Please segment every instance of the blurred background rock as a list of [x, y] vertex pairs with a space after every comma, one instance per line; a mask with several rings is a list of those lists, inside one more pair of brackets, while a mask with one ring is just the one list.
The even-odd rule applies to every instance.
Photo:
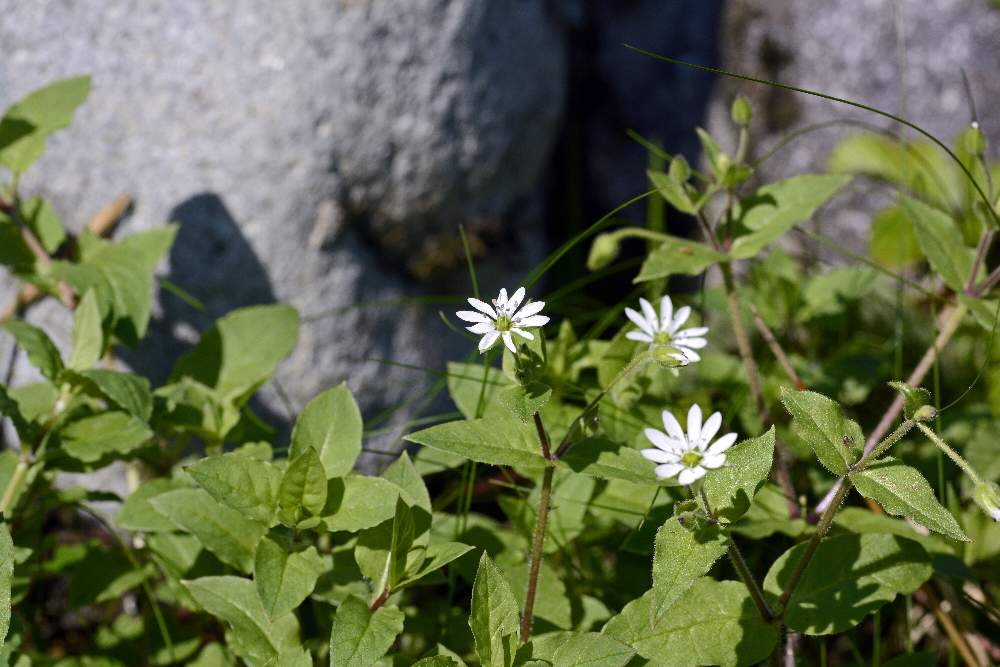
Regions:
[[[0, 105], [6, 106], [42, 84], [72, 74], [92, 74], [95, 90], [72, 127], [53, 138], [44, 160], [27, 173], [21, 191], [48, 197], [70, 227], [79, 230], [93, 213], [123, 192], [136, 199], [119, 235], [176, 220], [182, 227], [163, 274], [206, 304], [204, 313], [163, 290], [150, 339], [125, 361], [161, 382], [176, 359], [212, 320], [236, 307], [279, 300], [293, 303], [304, 317], [300, 345], [254, 407], [280, 430], [313, 394], [346, 379], [374, 425], [402, 428], [435, 376], [374, 361], [381, 358], [434, 369], [474, 348], [442, 325], [437, 308], [454, 309], [437, 297], [469, 293], [458, 226], [467, 229], [485, 291], [515, 284], [549, 249], [646, 187], [647, 151], [625, 134], [630, 128], [668, 150], [698, 160], [693, 128], [700, 123], [725, 136], [729, 102], [737, 89], [756, 100], [755, 134], [762, 150], [788, 132], [821, 120], [858, 115], [824, 101], [741, 85], [643, 57], [621, 46], [626, 43], [693, 62], [724, 67], [811, 87], [899, 111], [904, 105], [910, 117], [948, 139], [970, 121], [960, 73], [967, 70], [987, 133], [997, 138], [1000, 90], [1000, 13], [986, 0], [841, 0], [803, 3], [787, 0], [514, 0], [218, 0], [124, 1], [0, 0]], [[766, 168], [766, 177], [781, 177], [803, 169], [822, 170], [831, 145], [845, 130], [833, 129], [802, 136]], [[863, 243], [867, 222], [862, 191], [826, 216], [827, 233]], [[69, 318], [56, 303], [34, 308], [30, 318], [67, 336]], [[583, 251], [550, 274], [551, 285], [578, 276], [584, 271]], [[31, 376], [24, 359], [11, 359], [9, 338], [0, 352], [16, 383]], [[581, 293], [551, 307], [554, 312], [591, 307], [602, 294]], [[671, 231], [685, 233], [688, 223], [667, 217]], [[641, 205], [623, 215], [642, 221]], [[1, 289], [5, 301], [13, 294], [9, 281]], [[380, 445], [399, 446], [391, 434]]]

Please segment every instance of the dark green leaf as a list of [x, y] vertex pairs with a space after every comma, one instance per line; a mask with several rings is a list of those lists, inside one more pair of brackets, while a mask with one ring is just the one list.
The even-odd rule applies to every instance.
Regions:
[[294, 610], [311, 594], [324, 567], [324, 563], [316, 548], [311, 546], [301, 551], [290, 552], [273, 540], [265, 537], [257, 546], [254, 563], [254, 584], [265, 611], [271, 619], [276, 619]]
[[365, 602], [356, 596], [351, 595], [338, 607], [332, 628], [330, 646], [330, 667], [372, 667], [384, 656], [403, 628], [404, 614], [394, 607], [380, 607], [374, 613], [370, 612]]
[[474, 638], [476, 651], [483, 667], [508, 667], [512, 665], [517, 646], [516, 634], [519, 629], [519, 615], [517, 602], [509, 583], [487, 554], [484, 552], [481, 557], [473, 588], [469, 624]]
[[699, 527], [682, 525], [677, 517], [672, 517], [661, 526], [656, 535], [652, 571], [653, 582], [650, 602], [651, 622], [654, 626], [694, 584], [697, 580], [708, 572], [716, 561], [727, 552], [729, 540], [716, 524]]
[[426, 576], [456, 560], [473, 549], [474, 547], [456, 542], [431, 543], [424, 552], [423, 558], [419, 565], [408, 571], [403, 579], [399, 581], [397, 588], [413, 584]]
[[575, 472], [600, 479], [616, 479], [637, 483], [658, 484], [654, 470], [655, 466], [643, 457], [638, 450], [616, 444], [602, 438], [587, 438], [574, 444], [559, 460], [557, 466], [566, 467]]
[[153, 433], [145, 422], [125, 412], [117, 411], [110, 411], [77, 420], [60, 429], [61, 449], [77, 460], [87, 463], [94, 463], [111, 454], [123, 455], [131, 452], [145, 444], [152, 438]]
[[282, 476], [281, 471], [269, 463], [235, 452], [201, 458], [186, 469], [193, 479], [219, 502], [232, 508], [248, 518], [270, 525], [275, 513]]
[[293, 429], [290, 456], [294, 458], [312, 446], [318, 454], [328, 478], [344, 476], [351, 471], [360, 452], [363, 426], [360, 411], [346, 384], [341, 384], [320, 394], [310, 401], [300, 414]]
[[709, 505], [715, 515], [731, 523], [741, 517], [749, 508], [757, 492], [768, 478], [772, 466], [775, 443], [774, 426], [759, 437], [740, 442], [728, 451], [724, 467], [710, 472], [706, 477], [702, 487], [708, 499]]
[[321, 514], [327, 499], [327, 482], [325, 469], [315, 449], [309, 447], [292, 460], [281, 479], [278, 494], [280, 509], [279, 515], [286, 524], [294, 526], [303, 513], [313, 516]]
[[471, 460], [494, 465], [508, 465], [525, 469], [545, 467], [546, 462], [542, 455], [538, 437], [534, 427], [513, 419], [487, 418], [483, 419], [456, 421], [436, 426], [405, 436], [406, 440], [432, 448], [463, 456]]
[[141, 420], [148, 421], [152, 415], [153, 400], [149, 382], [146, 378], [130, 373], [120, 372], [107, 369], [90, 369], [71, 374], [67, 373], [69, 381], [74, 382], [78, 380], [89, 389]]
[[20, 347], [24, 350], [33, 366], [39, 370], [45, 377], [55, 380], [63, 368], [62, 358], [57, 348], [45, 332], [41, 329], [20, 320], [12, 320], [3, 325], [14, 337]]
[[266, 614], [252, 582], [247, 579], [231, 576], [211, 576], [183, 582], [189, 593], [207, 612], [226, 622], [234, 633], [241, 655], [250, 662], [274, 664], [282, 650], [281, 642], [272, 635], [277, 629]]
[[795, 391], [782, 386], [781, 393], [781, 401], [792, 416], [792, 431], [803, 441], [810, 446], [821, 463], [835, 475], [847, 475], [849, 465], [853, 462], [851, 447], [861, 447], [864, 442], [864, 436], [857, 423], [845, 417], [839, 405], [834, 401], [818, 393], [807, 391]]

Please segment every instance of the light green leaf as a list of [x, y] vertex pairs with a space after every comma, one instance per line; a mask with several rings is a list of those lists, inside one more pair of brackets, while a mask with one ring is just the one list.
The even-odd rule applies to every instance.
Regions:
[[893, 206], [878, 213], [873, 220], [869, 250], [872, 259], [884, 266], [892, 268], [904, 267], [922, 259], [923, 255], [915, 234], [914, 225], [901, 207]]
[[65, 373], [67, 381], [76, 384], [82, 384], [89, 393], [94, 393], [106, 399], [141, 420], [148, 421], [152, 415], [153, 401], [149, 380], [134, 374], [99, 368], [72, 373]]
[[372, 667], [384, 656], [403, 628], [404, 614], [395, 607], [381, 607], [371, 614], [365, 602], [352, 594], [338, 607], [331, 632], [330, 655], [330, 667]]
[[507, 465], [526, 469], [546, 467], [534, 427], [510, 418], [491, 418], [457, 421], [439, 425], [405, 436], [406, 440], [432, 448], [460, 455], [474, 461], [495, 465]]
[[643, 457], [638, 450], [616, 444], [602, 438], [587, 438], [574, 444], [559, 460], [557, 464], [578, 473], [601, 479], [617, 479], [630, 482], [653, 484], [658, 483], [654, 470], [655, 466]]
[[74, 421], [62, 428], [59, 434], [62, 450], [77, 460], [87, 463], [94, 463], [111, 454], [125, 455], [142, 446], [152, 438], [153, 433], [145, 422], [125, 412], [119, 411], [109, 411]]
[[[487, 416], [503, 416], [502, 408], [494, 400], [501, 389], [512, 384], [510, 379], [499, 369], [491, 367], [484, 369], [483, 364], [473, 364], [449, 362], [447, 366], [448, 375], [447, 379], [450, 397], [464, 417], [469, 420]], [[482, 411], [480, 412], [480, 399], [482, 399]]]
[[55, 211], [48, 202], [38, 197], [34, 197], [20, 203], [22, 217], [25, 223], [36, 236], [46, 252], [51, 255], [57, 251], [67, 236], [61, 221]]
[[249, 573], [252, 569], [256, 546], [267, 532], [267, 527], [263, 524], [244, 517], [241, 513], [217, 502], [206, 491], [199, 489], [179, 489], [160, 494], [149, 500], [154, 509], [166, 516], [179, 528], [196, 536], [208, 550], [215, 554], [219, 559], [245, 573]]
[[652, 170], [647, 170], [647, 174], [654, 187], [658, 190], [661, 196], [672, 206], [677, 210], [688, 215], [695, 215], [699, 209], [691, 200], [684, 188], [683, 184], [671, 178], [669, 174], [663, 172]]
[[940, 275], [947, 285], [957, 292], [963, 292], [972, 268], [974, 250], [965, 245], [962, 233], [956, 221], [945, 213], [910, 197], [901, 197], [902, 206], [912, 222], [917, 240], [932, 269]]
[[271, 377], [280, 361], [291, 353], [298, 339], [299, 323], [298, 315], [294, 308], [286, 305], [264, 305], [239, 309], [230, 313], [216, 321], [215, 325], [205, 332], [195, 349], [180, 359], [172, 374], [172, 380], [187, 376], [217, 390], [222, 396], [241, 402]]
[[326, 478], [341, 477], [349, 473], [361, 451], [363, 423], [359, 408], [346, 384], [341, 384], [318, 395], [307, 404], [296, 421], [292, 434], [290, 457], [294, 458], [310, 447], [316, 450], [326, 472]]
[[847, 175], [817, 174], [804, 174], [766, 185], [749, 197], [741, 201], [735, 209], [734, 215], [738, 222], [751, 232], [735, 239], [729, 255], [736, 259], [746, 259], [752, 257], [797, 225], [809, 220], [817, 210], [850, 181], [851, 177]]
[[[877, 534], [849, 535], [823, 538], [789, 602], [785, 616], [787, 627], [811, 635], [840, 633], [855, 626], [867, 616], [900, 594], [912, 593], [930, 577], [933, 570], [930, 557], [918, 543], [893, 535]], [[807, 547], [804, 542], [787, 551], [773, 564], [764, 581], [764, 591], [777, 599]]]
[[523, 423], [533, 423], [533, 415], [541, 410], [548, 402], [552, 394], [551, 388], [539, 382], [533, 382], [525, 386], [515, 384], [507, 386], [498, 392], [497, 401]]
[[843, 416], [840, 406], [835, 401], [815, 392], [805, 391], [796, 391], [781, 387], [781, 401], [792, 416], [792, 429], [795, 434], [811, 447], [819, 460], [828, 470], [839, 476], [846, 475], [854, 457], [850, 448], [864, 445], [864, 436], [856, 422]]
[[150, 499], [160, 494], [186, 487], [184, 483], [173, 479], [161, 478], [147, 481], [137, 487], [125, 500], [117, 516], [117, 524], [126, 530], [146, 532], [167, 532], [176, 530], [176, 525], [151, 505]]
[[8, 526], [5, 522], [0, 524], [0, 647], [3, 647], [9, 627], [11, 615], [11, 590], [13, 578], [14, 558], [14, 547]]
[[[358, 475], [350, 475], [343, 478], [334, 478], [327, 482], [327, 500], [322, 512], [323, 521], [329, 531], [345, 531], [354, 532], [373, 527], [394, 516], [396, 501], [400, 494], [399, 487], [385, 479]], [[416, 503], [412, 499], [406, 498], [410, 502]]]
[[[541, 563], [537, 584], [534, 612], [534, 623], [542, 620], [560, 629], [570, 629], [573, 624], [573, 607], [565, 582], [557, 569], [543, 559]], [[514, 593], [518, 609], [523, 609], [526, 599], [530, 574], [530, 564], [526, 558], [514, 564], [505, 564], [502, 570]]]
[[802, 535], [809, 527], [802, 518], [791, 519], [788, 500], [778, 486], [767, 481], [759, 490], [748, 511], [736, 523], [732, 524], [732, 531], [756, 540], [762, 539], [776, 533], [781, 533], [793, 538]]
[[714, 264], [728, 260], [727, 256], [702, 243], [675, 237], [670, 237], [649, 253], [644, 262], [638, 276], [634, 279], [635, 283], [658, 279], [678, 274], [691, 275], [698, 275]]
[[226, 622], [234, 633], [243, 658], [260, 663], [275, 662], [282, 650], [282, 643], [272, 634], [276, 629], [264, 610], [253, 583], [247, 579], [231, 576], [213, 576], [182, 582], [190, 594], [204, 610]]
[[650, 609], [650, 621], [654, 626], [670, 609], [712, 566], [727, 551], [729, 542], [728, 536], [720, 530], [719, 525], [708, 525], [701, 528], [686, 527], [680, 523], [677, 517], [671, 517], [657, 531], [654, 547]]
[[585, 665], [589, 667], [625, 667], [635, 654], [635, 649], [607, 635], [594, 632], [585, 633], [574, 633], [571, 640], [564, 643], [556, 650], [552, 663], [553, 667], [577, 667]]
[[301, 551], [290, 552], [272, 539], [265, 537], [257, 546], [254, 563], [254, 584], [265, 611], [271, 619], [276, 619], [296, 609], [312, 592], [320, 575], [324, 569], [324, 562], [315, 547], [311, 546]]
[[88, 290], [80, 301], [74, 313], [74, 326], [72, 336], [72, 350], [67, 365], [71, 369], [82, 371], [93, 367], [101, 357], [104, 345], [101, 313], [97, 303], [96, 293], [92, 290]]
[[0, 122], [0, 163], [16, 174], [22, 173], [43, 154], [48, 136], [70, 124], [77, 108], [84, 103], [90, 94], [90, 76], [79, 76], [58, 81], [33, 92], [8, 109]]
[[648, 667], [689, 667], [693, 665], [719, 665], [723, 667], [738, 667], [755, 664], [767, 658], [778, 639], [777, 627], [762, 620], [742, 583], [700, 578], [657, 624], [650, 623], [652, 591], [631, 602], [605, 625], [603, 633], [633, 647], [639, 655], [648, 660]]
[[367, 530], [359, 536], [355, 552], [355, 559], [363, 575], [370, 580], [376, 592], [395, 590], [398, 583], [405, 578], [407, 556], [413, 544], [416, 530], [412, 510], [401, 498], [397, 498], [395, 513], [393, 519]]
[[411, 667], [460, 667], [460, 663], [450, 656], [439, 655], [437, 656], [429, 656], [418, 661]]
[[282, 476], [282, 472], [269, 463], [255, 459], [240, 453], [231, 452], [202, 458], [186, 468], [191, 477], [217, 501], [237, 511], [246, 517], [269, 525], [274, 518]]
[[281, 479], [278, 494], [280, 509], [279, 514], [283, 522], [293, 527], [299, 520], [303, 512], [314, 517], [321, 513], [327, 500], [327, 482], [325, 469], [315, 449], [309, 447], [292, 460]]
[[519, 629], [519, 617], [518, 606], [510, 585], [488, 555], [484, 552], [481, 557], [473, 588], [469, 625], [473, 635], [477, 654], [483, 667], [509, 667], [513, 664], [514, 656], [517, 646], [516, 634]]
[[772, 466], [775, 443], [774, 426], [764, 434], [739, 443], [727, 452], [725, 467], [711, 471], [706, 477], [702, 487], [708, 499], [710, 508], [719, 517], [731, 523], [741, 517], [749, 508], [757, 492], [768, 478]]
[[892, 457], [885, 457], [866, 466], [864, 470], [850, 475], [851, 480], [862, 495], [879, 503], [887, 513], [896, 516], [904, 516], [930, 529], [959, 541], [969, 541], [952, 514], [938, 502], [930, 485], [920, 472]]
[[415, 583], [424, 577], [456, 560], [473, 549], [472, 546], [456, 542], [431, 543], [426, 549], [422, 560], [418, 566], [407, 572], [405, 577], [399, 581], [396, 587], [400, 588]]
[[13, 335], [19, 346], [23, 349], [32, 365], [36, 368], [47, 378], [55, 380], [63, 368], [63, 362], [59, 351], [45, 332], [41, 329], [20, 320], [11, 320], [3, 325], [11, 335]]
[[431, 499], [423, 479], [405, 450], [382, 474], [382, 478], [397, 486], [402, 492], [409, 504], [423, 509], [429, 517], [432, 510]]

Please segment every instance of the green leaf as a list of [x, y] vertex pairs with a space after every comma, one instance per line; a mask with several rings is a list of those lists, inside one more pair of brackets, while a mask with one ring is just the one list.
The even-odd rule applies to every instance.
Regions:
[[778, 639], [777, 627], [762, 620], [743, 584], [735, 581], [718, 581], [702, 577], [657, 623], [650, 623], [652, 591], [631, 602], [605, 625], [603, 633], [629, 645], [656, 667], [689, 667], [693, 665], [719, 665], [723, 667], [736, 667], [755, 664], [767, 658]]
[[373, 527], [394, 516], [396, 502], [400, 495], [400, 488], [385, 479], [358, 475], [350, 475], [343, 478], [334, 478], [327, 482], [327, 500], [322, 512], [323, 521], [329, 531], [345, 531], [354, 532]]
[[88, 392], [97, 394], [141, 420], [148, 421], [152, 415], [153, 401], [149, 380], [138, 375], [106, 369], [90, 369], [71, 374], [66, 372], [67, 380], [75, 384], [82, 384]]
[[924, 257], [916, 237], [913, 223], [900, 206], [893, 206], [878, 213], [873, 220], [869, 250], [872, 259], [884, 266], [891, 268], [900, 268], [918, 261]]
[[381, 607], [371, 614], [364, 601], [354, 595], [349, 595], [338, 608], [332, 627], [330, 645], [330, 667], [374, 667], [385, 654], [403, 629], [404, 614], [394, 607]]
[[240, 453], [233, 452], [200, 459], [185, 469], [191, 477], [217, 501], [237, 511], [243, 516], [269, 525], [275, 515], [282, 476], [281, 471], [269, 463], [260, 461]]
[[8, 109], [0, 122], [0, 163], [16, 174], [22, 173], [43, 154], [48, 135], [71, 124], [76, 109], [85, 102], [90, 92], [91, 81], [89, 76], [79, 76], [58, 81], [35, 91]]
[[904, 416], [909, 420], [922, 407], [926, 405], [930, 405], [932, 397], [930, 392], [926, 389], [922, 387], [915, 388], [904, 382], [896, 381], [891, 381], [887, 384], [894, 389], [900, 392], [904, 399]]
[[696, 133], [702, 146], [703, 152], [708, 160], [714, 174], [719, 178], [723, 176], [730, 163], [729, 159], [722, 151], [712, 136], [702, 128], [698, 127]]
[[654, 545], [651, 598], [650, 602], [651, 622], [655, 625], [690, 588], [695, 582], [709, 571], [714, 563], [728, 550], [729, 538], [716, 524], [699, 527], [682, 525], [676, 516], [665, 522], [657, 532]]
[[419, 566], [407, 571], [406, 576], [398, 582], [397, 589], [412, 584], [463, 556], [475, 547], [456, 542], [431, 543], [424, 552], [424, 556]]
[[273, 540], [266, 537], [257, 545], [254, 563], [254, 584], [265, 611], [270, 618], [276, 619], [296, 609], [312, 592], [319, 577], [324, 572], [324, 562], [314, 546], [310, 546], [303, 550], [290, 552]]
[[80, 301], [74, 313], [74, 326], [72, 336], [72, 351], [67, 364], [68, 368], [81, 371], [93, 367], [101, 357], [104, 345], [101, 314], [97, 303], [96, 294], [93, 290], [88, 290]]
[[838, 403], [818, 393], [807, 391], [796, 391], [781, 387], [781, 401], [792, 416], [792, 430], [802, 440], [810, 446], [821, 463], [834, 474], [842, 476], [847, 474], [849, 465], [854, 462], [851, 447], [861, 447], [864, 442], [864, 436], [858, 424], [844, 416]]
[[182, 488], [188, 488], [181, 482], [173, 479], [161, 478], [147, 481], [137, 487], [125, 500], [117, 516], [117, 522], [120, 527], [127, 530], [146, 532], [167, 532], [176, 530], [176, 525], [150, 504], [150, 499], [160, 494]]
[[324, 467], [315, 449], [310, 446], [292, 460], [281, 479], [278, 494], [280, 509], [279, 513], [284, 523], [294, 526], [304, 512], [308, 515], [315, 516], [321, 514], [327, 499], [327, 481]]
[[398, 497], [393, 519], [367, 530], [359, 536], [355, 552], [355, 559], [363, 575], [372, 581], [373, 588], [379, 593], [386, 590], [394, 591], [398, 583], [404, 580], [407, 562], [407, 556], [413, 544], [416, 532], [413, 511], [402, 499]]
[[63, 368], [62, 358], [57, 348], [45, 332], [41, 329], [20, 320], [10, 320], [3, 326], [13, 335], [19, 346], [23, 349], [32, 365], [36, 368], [47, 378], [55, 380]]
[[533, 415], [541, 410], [548, 402], [552, 394], [551, 388], [539, 382], [533, 382], [525, 386], [516, 384], [508, 386], [499, 391], [497, 396], [498, 402], [523, 423], [533, 423]]
[[48, 202], [38, 197], [34, 197], [20, 203], [20, 209], [23, 220], [35, 235], [46, 252], [51, 255], [57, 251], [66, 237], [66, 232], [57, 214]]
[[3, 646], [10, 625], [11, 611], [11, 591], [13, 578], [14, 560], [14, 547], [8, 526], [5, 522], [0, 524], [0, 647]]
[[460, 663], [450, 656], [439, 655], [437, 656], [430, 656], [422, 659], [414, 663], [412, 667], [460, 667]]
[[730, 252], [733, 259], [746, 259], [752, 257], [797, 225], [809, 220], [815, 212], [851, 180], [851, 176], [824, 174], [803, 174], [791, 178], [766, 185], [749, 197], [742, 200], [735, 209], [734, 215], [739, 224], [751, 232], [735, 239]]
[[533, 426], [526, 425], [516, 420], [491, 417], [483, 419], [457, 421], [439, 425], [405, 436], [405, 440], [450, 453], [457, 454], [474, 461], [495, 465], [507, 465], [525, 469], [545, 467], [547, 463], [542, 454], [537, 434]]
[[647, 170], [647, 174], [654, 187], [656, 187], [662, 197], [678, 211], [690, 215], [697, 215], [698, 208], [691, 200], [682, 183], [673, 179], [668, 173], [652, 170]]
[[896, 516], [904, 516], [930, 529], [956, 540], [968, 542], [968, 538], [950, 512], [938, 502], [930, 485], [920, 472], [892, 457], [885, 457], [866, 466], [864, 470], [850, 475], [851, 480], [862, 495], [879, 503], [887, 513]]
[[910, 197], [902, 197], [901, 201], [904, 209], [912, 221], [917, 240], [932, 269], [940, 275], [947, 285], [957, 292], [963, 291], [972, 269], [974, 250], [965, 245], [961, 230], [955, 220], [945, 213]]
[[[861, 622], [866, 616], [901, 594], [911, 594], [932, 575], [931, 559], [918, 543], [893, 535], [879, 534], [849, 535], [823, 538], [789, 601], [785, 616], [787, 627], [811, 635], [835, 634], [845, 631]], [[764, 590], [777, 600], [807, 547], [804, 542], [787, 551], [773, 564], [764, 581]]]
[[[382, 478], [399, 488], [409, 504], [424, 510], [429, 517], [432, 511], [431, 499], [423, 479], [405, 450], [382, 474]], [[418, 526], [418, 528], [426, 529], [430, 526]]]
[[[503, 416], [500, 406], [495, 403], [495, 399], [500, 390], [512, 383], [500, 369], [490, 367], [484, 368], [483, 364], [473, 364], [449, 362], [447, 366], [449, 395], [456, 406], [466, 419], [474, 419], [486, 416]], [[480, 399], [483, 403], [480, 410]]]
[[241, 655], [248, 660], [274, 664], [282, 650], [281, 642], [271, 634], [277, 629], [265, 611], [252, 582], [247, 579], [231, 576], [212, 576], [181, 582], [201, 607], [210, 614], [219, 618], [229, 625], [237, 640]]
[[[26, 417], [22, 408], [14, 396], [12, 396], [4, 385], [0, 384], [0, 417], [5, 417], [10, 419], [18, 435], [22, 442], [26, 442], [33, 439], [33, 432], [35, 429]], [[46, 383], [42, 386], [52, 386]]]
[[518, 665], [529, 664], [522, 661], [530, 650], [530, 659], [542, 665], [557, 667], [574, 667], [585, 664], [589, 667], [625, 667], [635, 654], [635, 649], [605, 634], [594, 632], [552, 632], [534, 638], [518, 653]]
[[714, 264], [728, 260], [727, 256], [702, 243], [670, 236], [649, 253], [644, 262], [638, 276], [633, 281], [637, 283], [662, 278], [677, 274], [698, 275]]
[[715, 515], [731, 523], [746, 513], [757, 492], [768, 478], [772, 466], [775, 443], [774, 426], [765, 433], [756, 438], [746, 440], [737, 444], [727, 452], [725, 465], [720, 469], [711, 471], [706, 477], [702, 487], [708, 499], [709, 505]]
[[94, 463], [111, 454], [125, 455], [147, 443], [152, 438], [153, 433], [145, 422], [125, 412], [119, 411], [109, 411], [74, 421], [62, 428], [59, 434], [62, 450], [75, 459], [87, 463]]
[[653, 484], [659, 483], [654, 471], [655, 467], [636, 450], [629, 447], [616, 444], [602, 438], [587, 438], [576, 443], [558, 460], [557, 466], [566, 467], [575, 472], [600, 479], [617, 479], [630, 482]]
[[8, 214], [0, 211], [0, 264], [10, 267], [16, 272], [36, 273], [36, 258], [25, 242], [18, 226]]
[[309, 402], [297, 418], [292, 434], [290, 457], [294, 458], [311, 447], [317, 452], [326, 472], [326, 478], [341, 477], [350, 472], [361, 451], [363, 424], [359, 408], [346, 384], [341, 384], [318, 395]]
[[180, 489], [160, 494], [150, 499], [150, 504], [159, 512], [166, 516], [179, 528], [196, 536], [207, 549], [216, 555], [219, 559], [245, 573], [249, 573], [252, 569], [256, 546], [267, 532], [267, 527], [263, 524], [246, 518], [239, 512], [217, 502], [206, 491], [198, 489]]
[[265, 305], [238, 309], [221, 318], [204, 334], [195, 349], [179, 360], [172, 374], [172, 381], [187, 376], [215, 389], [224, 397], [241, 402], [271, 377], [279, 362], [292, 352], [298, 339], [299, 324], [298, 315], [294, 308], [286, 305]]
[[469, 625], [473, 635], [477, 654], [483, 667], [510, 667], [513, 663], [517, 645], [516, 635], [519, 629], [519, 615], [517, 601], [509, 584], [502, 573], [484, 551], [481, 557], [473, 588]]

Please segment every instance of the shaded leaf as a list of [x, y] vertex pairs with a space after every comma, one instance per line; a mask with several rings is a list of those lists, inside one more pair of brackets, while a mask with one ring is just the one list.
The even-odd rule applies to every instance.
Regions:
[[702, 487], [709, 501], [709, 506], [715, 515], [730, 522], [735, 521], [747, 511], [757, 492], [768, 478], [772, 466], [775, 443], [774, 426], [764, 434], [738, 443], [727, 452], [725, 465], [721, 468], [710, 472], [706, 477]]
[[363, 423], [359, 408], [346, 384], [341, 384], [318, 395], [309, 402], [297, 418], [292, 434], [290, 457], [294, 458], [310, 447], [317, 452], [325, 470], [327, 478], [341, 477], [349, 473], [361, 451]]
[[974, 250], [965, 245], [961, 230], [955, 220], [945, 213], [913, 198], [903, 196], [901, 200], [903, 207], [913, 224], [916, 238], [932, 269], [941, 276], [947, 285], [957, 292], [963, 291], [972, 269]]
[[270, 464], [236, 452], [206, 457], [187, 467], [188, 474], [217, 501], [237, 511], [248, 518], [270, 524], [276, 511], [279, 487], [282, 477], [281, 471]]
[[516, 634], [519, 628], [519, 615], [517, 603], [510, 585], [488, 555], [484, 552], [481, 557], [473, 588], [469, 625], [473, 635], [477, 654], [483, 667], [508, 667], [512, 665], [517, 645]]
[[665, 522], [656, 533], [652, 571], [651, 599], [649, 604], [651, 614], [650, 621], [654, 626], [670, 609], [712, 566], [727, 551], [729, 540], [716, 524], [699, 528], [683, 526], [675, 516]]
[[99, 395], [139, 419], [147, 422], [152, 415], [153, 401], [149, 380], [136, 374], [98, 368], [63, 374], [70, 383], [82, 385], [88, 393]]
[[55, 345], [43, 330], [20, 320], [11, 320], [3, 325], [11, 335], [13, 335], [19, 346], [23, 349], [32, 365], [36, 368], [46, 377], [54, 381], [63, 369], [63, 363], [61, 355]]
[[820, 462], [829, 470], [838, 476], [846, 475], [854, 458], [851, 452], [851, 447], [861, 447], [864, 442], [864, 436], [857, 423], [845, 417], [839, 405], [835, 401], [815, 392], [805, 391], [794, 391], [782, 386], [781, 393], [781, 401], [792, 416], [792, 429], [795, 434], [811, 447]]
[[600, 479], [616, 479], [637, 483], [657, 484], [658, 480], [654, 472], [655, 466], [641, 455], [639, 451], [630, 447], [619, 445], [603, 438], [587, 438], [574, 444], [558, 461], [558, 466], [567, 468], [575, 472]]
[[312, 592], [320, 575], [324, 569], [324, 562], [315, 547], [311, 546], [301, 551], [290, 552], [273, 540], [265, 537], [257, 546], [254, 563], [254, 584], [265, 611], [270, 618], [276, 619], [296, 609]]
[[372, 667], [384, 656], [403, 628], [404, 614], [394, 607], [381, 607], [371, 614], [364, 601], [352, 594], [338, 607], [331, 632], [330, 655], [330, 667]]

